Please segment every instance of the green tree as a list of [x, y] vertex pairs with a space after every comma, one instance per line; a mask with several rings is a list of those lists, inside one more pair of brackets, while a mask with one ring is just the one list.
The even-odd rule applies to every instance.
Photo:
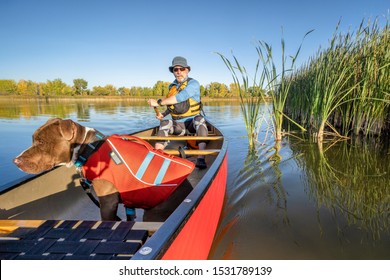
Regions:
[[67, 85], [62, 89], [62, 95], [71, 96], [74, 94], [73, 88], [71, 86]]
[[52, 81], [48, 80], [45, 84], [43, 84], [42, 90], [42, 94], [46, 96], [59, 96], [64, 94], [64, 91], [67, 86], [65, 83], [63, 83], [61, 79], [55, 79]]
[[16, 94], [17, 92], [17, 85], [15, 81], [13, 80], [0, 80], [0, 94], [8, 94], [6, 95], [12, 94]]
[[221, 83], [219, 87], [219, 91], [218, 96], [221, 97], [227, 97], [229, 96], [229, 92], [228, 88], [225, 84]]
[[231, 96], [234, 97], [239, 97], [239, 90], [238, 86], [235, 83], [231, 83], [229, 86], [229, 91]]
[[103, 87], [101, 86], [97, 86], [93, 87], [92, 92], [91, 90], [91, 95], [98, 96], [113, 96], [117, 95], [117, 88], [110, 84]]
[[148, 87], [143, 87], [142, 90], [142, 96], [151, 96], [155, 95], [153, 93], [153, 89]]
[[74, 79], [73, 82], [73, 90], [76, 96], [77, 95], [84, 95], [88, 94], [88, 89], [87, 91], [88, 83], [86, 80], [80, 78], [78, 79]]
[[30, 80], [26, 81], [27, 80], [19, 80], [19, 81], [17, 84], [17, 93], [21, 95], [38, 95], [39, 91], [38, 86], [38, 84]]
[[206, 86], [205, 92], [206, 96], [213, 98], [214, 97], [218, 97], [219, 95], [220, 87], [220, 83], [214, 82], [211, 83], [207, 85]]
[[131, 93], [129, 88], [123, 87], [119, 87], [117, 91], [120, 96], [130, 96]]
[[200, 85], [200, 94], [202, 97], [205, 96], [205, 87], [202, 85]]
[[106, 90], [105, 92], [104, 87], [100, 86], [94, 86], [91, 91], [90, 94], [94, 96], [102, 96], [106, 95]]
[[131, 87], [130, 90], [131, 96], [142, 96], [142, 94], [143, 92], [141, 87]]
[[109, 84], [104, 87], [104, 88], [108, 94], [109, 96], [113, 96], [117, 95], [117, 88], [114, 86], [110, 84]]
[[170, 82], [157, 81], [153, 88], [151, 96], [165, 96], [167, 95], [169, 90], [168, 88], [170, 84]]

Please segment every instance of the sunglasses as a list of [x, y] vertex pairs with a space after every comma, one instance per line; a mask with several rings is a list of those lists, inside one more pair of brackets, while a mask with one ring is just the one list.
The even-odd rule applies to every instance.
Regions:
[[173, 72], [178, 72], [180, 70], [182, 72], [186, 70], [186, 68], [182, 67], [177, 67], [173, 69]]

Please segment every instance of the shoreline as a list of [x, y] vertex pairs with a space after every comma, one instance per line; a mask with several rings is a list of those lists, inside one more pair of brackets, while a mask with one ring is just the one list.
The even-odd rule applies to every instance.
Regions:
[[[146, 100], [150, 98], [157, 99], [162, 97], [160, 96], [145, 96], [141, 97], [135, 96], [33, 96], [11, 95], [0, 95], [0, 99], [7, 99], [7, 100], [11, 99], [24, 100], [46, 100], [50, 99], [55, 100], [55, 99], [68, 100], [92, 100], [97, 101], [102, 100], [106, 101], [111, 100], [124, 100], [141, 101]], [[237, 97], [219, 97], [215, 98], [205, 97], [201, 97], [203, 101], [235, 101], [239, 102], [240, 99]]]

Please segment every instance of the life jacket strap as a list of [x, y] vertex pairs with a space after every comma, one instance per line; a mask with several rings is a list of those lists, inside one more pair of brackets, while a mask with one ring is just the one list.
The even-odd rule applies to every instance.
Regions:
[[80, 184], [85, 192], [91, 200], [96, 206], [100, 208], [100, 204], [98, 200], [96, 199], [92, 193], [91, 188], [92, 186], [92, 182], [84, 177], [81, 173], [82, 178], [80, 178]]
[[80, 148], [81, 152], [79, 153], [78, 157], [75, 162], [74, 165], [78, 168], [84, 165], [87, 161], [90, 156], [104, 143], [105, 139], [105, 135], [104, 135], [98, 131], [96, 131], [93, 139], [91, 143], [85, 144]]

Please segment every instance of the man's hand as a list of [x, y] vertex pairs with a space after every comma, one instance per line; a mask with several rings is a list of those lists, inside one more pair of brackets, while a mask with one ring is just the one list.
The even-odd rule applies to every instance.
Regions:
[[162, 113], [158, 113], [160, 114], [156, 115], [156, 117], [158, 120], [162, 120], [164, 117]]
[[146, 102], [148, 102], [149, 106], [153, 107], [157, 107], [160, 105], [158, 104], [156, 99], [150, 99]]

